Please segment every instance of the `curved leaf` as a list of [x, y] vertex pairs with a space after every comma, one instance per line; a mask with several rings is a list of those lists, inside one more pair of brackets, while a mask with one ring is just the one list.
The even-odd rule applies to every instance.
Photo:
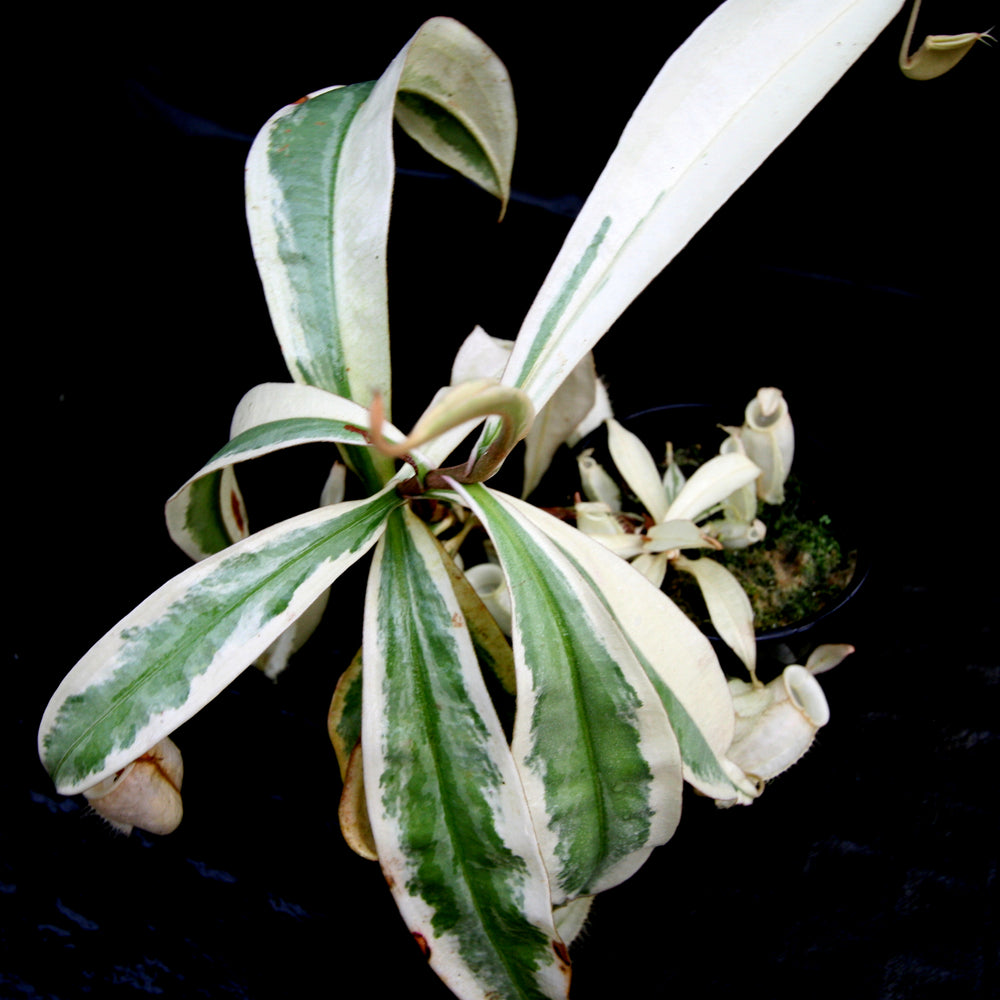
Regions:
[[516, 141], [516, 115], [510, 82], [504, 65], [488, 47], [454, 19], [440, 17], [428, 21], [418, 33], [419, 44], [412, 45], [401, 80], [395, 113], [399, 125], [429, 153], [502, 200], [501, 218], [510, 196], [510, 181]]
[[[243, 397], [234, 414], [230, 442], [218, 452], [167, 501], [165, 511], [168, 530], [174, 542], [194, 560], [202, 559], [249, 534], [248, 519], [232, 466], [285, 448], [307, 443], [326, 442], [366, 447], [369, 412], [357, 404], [314, 387], [287, 383], [266, 383], [251, 390]], [[387, 439], [395, 442], [403, 440], [403, 434], [389, 424], [383, 424], [383, 433]]]
[[319, 598], [327, 586], [374, 545], [390, 512], [402, 502], [389, 487], [373, 498], [321, 508], [271, 527], [195, 564], [159, 589], [103, 637], [63, 679], [45, 710], [39, 733], [39, 753], [61, 794], [75, 794], [127, 765], [207, 704]]
[[[276, 113], [257, 136], [247, 162], [247, 211], [253, 247], [275, 328], [292, 378], [366, 405], [381, 391], [389, 413], [390, 376], [386, 279], [387, 236], [394, 171], [392, 124], [400, 91], [416, 96], [400, 108], [403, 126], [433, 154], [504, 197], [508, 189], [512, 147], [513, 99], [504, 67], [475, 35], [451, 19], [435, 18], [422, 26], [377, 82], [321, 90]], [[461, 126], [462, 137], [442, 125], [442, 115]]]
[[360, 739], [361, 725], [362, 658], [360, 649], [338, 680], [328, 713], [327, 723], [328, 733], [336, 754], [342, 781], [346, 778], [347, 769], [350, 756]]
[[377, 848], [374, 841], [367, 809], [363, 770], [363, 760], [360, 743], [356, 743], [349, 757], [343, 778], [344, 784], [338, 808], [338, 816], [342, 834], [348, 846], [357, 854], [367, 860], [378, 860]]

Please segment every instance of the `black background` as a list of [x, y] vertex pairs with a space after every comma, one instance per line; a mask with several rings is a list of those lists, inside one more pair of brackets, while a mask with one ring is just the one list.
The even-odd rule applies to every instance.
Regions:
[[[280, 22], [184, 15], [44, 24], [22, 37], [34, 68], [8, 119], [11, 218], [18, 268], [10, 288], [14, 459], [10, 493], [15, 582], [2, 727], [6, 758], [0, 875], [0, 997], [164, 995], [263, 999], [291, 994], [446, 997], [399, 920], [377, 868], [348, 852], [336, 824], [339, 783], [324, 720], [335, 679], [357, 647], [363, 571], [335, 587], [333, 613], [278, 686], [251, 670], [176, 735], [187, 765], [184, 823], [172, 837], [116, 837], [77, 800], [57, 797], [34, 753], [35, 730], [46, 701], [65, 671], [121, 616], [187, 563], [162, 526], [162, 501], [225, 441], [232, 408], [255, 383], [287, 380], [256, 276], [243, 220], [242, 171], [251, 136], [277, 108], [325, 85], [375, 78], [426, 16], [449, 12], [478, 32], [509, 65], [521, 119], [512, 205], [501, 227], [492, 200], [458, 180], [399, 177], [389, 255], [398, 423], [405, 428], [446, 374], [453, 351], [475, 323], [510, 338], [634, 104], [667, 56], [713, 6], [696, 2], [668, 16], [606, 12], [602, 18], [470, 7], [355, 13], [346, 24], [335, 9], [289, 9]], [[668, 401], [720, 400], [738, 413], [759, 385], [781, 385], [799, 426], [833, 444], [842, 475], [870, 527], [875, 567], [862, 596], [817, 641], [852, 641], [859, 652], [822, 680], [833, 714], [811, 753], [750, 808], [724, 811], [691, 796], [678, 834], [628, 883], [602, 897], [574, 956], [574, 998], [667, 996], [687, 986], [713, 998], [746, 988], [768, 997], [852, 995], [859, 998], [987, 997], [996, 986], [997, 694], [995, 535], [996, 160], [990, 131], [997, 57], [983, 46], [937, 83], [906, 82], [893, 64], [904, 25], [898, 20], [801, 127], [690, 244], [599, 345], [597, 356], [620, 414]], [[252, 519], [288, 516], [314, 503], [329, 452], [322, 450], [248, 471], [243, 481]], [[988, 3], [953, 3], [923, 24], [942, 32], [988, 27], [996, 13]], [[438, 171], [401, 139], [401, 167]]]

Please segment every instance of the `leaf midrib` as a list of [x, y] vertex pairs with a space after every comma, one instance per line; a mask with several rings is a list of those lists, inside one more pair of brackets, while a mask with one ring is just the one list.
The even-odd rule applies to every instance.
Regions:
[[[330, 543], [341, 533], [358, 525], [341, 523], [333, 532], [322, 537], [302, 550], [298, 555], [282, 562], [275, 571], [267, 576], [256, 586], [242, 592], [242, 600], [234, 598], [227, 604], [224, 612], [215, 618], [215, 624], [210, 624], [201, 629], [193, 629], [185, 631], [183, 640], [173, 647], [172, 651], [123, 687], [120, 696], [75, 740], [61, 757], [51, 773], [57, 779], [67, 760], [71, 759], [80, 745], [118, 709], [123, 698], [127, 700], [153, 682], [166, 670], [188, 654], [193, 646], [204, 639], [218, 624], [220, 619], [228, 616], [241, 604], [247, 603], [280, 576], [292, 569], [317, 549]], [[225, 648], [225, 642], [221, 650], [217, 650], [210, 660], [194, 674], [186, 677], [188, 684], [188, 695], [180, 704], [185, 705], [190, 696], [190, 688], [194, 677], [202, 676], [216, 658]], [[192, 592], [190, 587], [186, 593], [168, 606], [144, 631], [158, 622]], [[126, 648], [127, 644], [119, 648], [119, 654]], [[93, 685], [78, 694], [84, 695]]]
[[[465, 852], [456, 848], [462, 844], [459, 825], [455, 818], [455, 810], [448, 796], [442, 794], [442, 789], [458, 783], [445, 780], [455, 769], [448, 766], [448, 756], [443, 753], [438, 735], [440, 729], [438, 715], [429, 707], [434, 704], [433, 691], [428, 665], [432, 660], [433, 644], [429, 639], [421, 617], [417, 615], [407, 619], [415, 626], [413, 630], [420, 638], [420, 647], [424, 654], [418, 660], [414, 674], [414, 684], [428, 738], [428, 745], [444, 821], [453, 849], [453, 855], [457, 858], [467, 896], [485, 933], [494, 954], [498, 957], [510, 983], [517, 985], [520, 994], [530, 1000], [530, 995], [523, 992], [519, 966], [508, 957], [508, 950], [497, 939], [493, 929], [493, 922], [487, 919], [484, 906], [474, 888], [475, 882], [470, 876]], [[417, 607], [416, 599], [418, 595], [405, 572], [397, 575], [409, 599], [408, 607]]]

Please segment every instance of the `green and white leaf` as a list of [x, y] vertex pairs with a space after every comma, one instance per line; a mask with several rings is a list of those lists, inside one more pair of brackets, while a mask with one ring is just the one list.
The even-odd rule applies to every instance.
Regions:
[[168, 531], [172, 539], [191, 559], [198, 561], [250, 535], [249, 522], [245, 504], [233, 467], [228, 462], [210, 472], [200, 471], [166, 502], [165, 515]]
[[488, 530], [507, 578], [513, 602], [513, 638], [518, 698], [512, 744], [557, 904], [607, 889], [635, 873], [655, 846], [668, 841], [679, 821], [682, 782], [679, 751], [661, 701], [606, 604], [570, 559], [537, 526], [520, 514], [530, 506], [481, 486], [469, 486], [460, 493]]
[[99, 782], [141, 755], [207, 704], [320, 597], [333, 581], [375, 544], [390, 512], [402, 502], [389, 487], [372, 498], [318, 509], [271, 527], [202, 560], [163, 586], [114, 627], [76, 664], [57, 689], [44, 714], [39, 733], [40, 756], [61, 794], [74, 794]]
[[[323, 619], [329, 600], [330, 589], [326, 589], [317, 600], [256, 659], [254, 665], [273, 681], [287, 668], [291, 656], [299, 650], [312, 635]], [[346, 467], [338, 461], [332, 465], [320, 496], [320, 506], [327, 506], [339, 503], [345, 499], [346, 483]]]
[[505, 69], [474, 34], [450, 19], [436, 18], [424, 24], [377, 82], [326, 89], [275, 113], [256, 138], [247, 163], [247, 212], [254, 251], [276, 332], [292, 378], [368, 406], [376, 390], [381, 392], [389, 415], [390, 372], [386, 277], [387, 239], [394, 168], [392, 125], [400, 96], [402, 124], [433, 154], [505, 198], [508, 191], [514, 120], [513, 100]]
[[504, 497], [505, 502], [521, 519], [543, 531], [571, 562], [590, 587], [597, 591], [629, 640], [636, 656], [662, 699], [680, 747], [686, 780], [701, 792], [713, 798], [749, 800], [755, 791], [725, 758], [734, 733], [734, 712], [728, 685], [709, 641], [670, 599], [616, 555], [559, 520], [526, 503]]
[[427, 954], [429, 963], [450, 989], [463, 1000], [561, 998], [567, 996], [569, 968], [553, 925], [547, 878], [515, 765], [482, 679], [468, 631], [437, 548], [424, 525], [405, 508], [391, 516], [373, 562], [365, 614], [362, 748], [369, 815], [378, 857], [404, 920]]
[[[899, 0], [728, 0], [706, 19], [665, 64], [634, 113], [572, 229], [521, 328], [502, 382], [526, 390], [537, 410], [636, 297], [814, 107], [899, 10]], [[479, 447], [487, 447], [493, 429], [489, 426]]]
[[[231, 427], [231, 441], [218, 452], [167, 501], [165, 514], [171, 539], [195, 561], [216, 552], [249, 533], [247, 516], [232, 468], [236, 464], [301, 444], [327, 442], [367, 448], [367, 440], [362, 431], [369, 428], [369, 411], [357, 404], [314, 387], [288, 383], [268, 383], [256, 387], [245, 395], [236, 409]], [[392, 442], [403, 441], [403, 434], [391, 425], [383, 424], [383, 435]]]
[[425, 23], [411, 44], [400, 83], [395, 113], [398, 124], [428, 152], [501, 200], [501, 218], [510, 196], [510, 181], [515, 150], [517, 122], [512, 90], [506, 68], [490, 48], [456, 20], [440, 16]]
[[750, 600], [736, 577], [723, 565], [711, 558], [691, 560], [679, 555], [674, 561], [675, 568], [693, 575], [700, 589], [713, 625], [721, 638], [736, 654], [754, 678], [756, 663], [756, 646], [753, 622], [754, 614]]

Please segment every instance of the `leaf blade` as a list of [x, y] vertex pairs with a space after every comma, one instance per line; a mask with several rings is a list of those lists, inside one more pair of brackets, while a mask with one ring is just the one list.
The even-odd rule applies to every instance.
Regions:
[[[516, 115], [509, 77], [501, 61], [485, 44], [452, 18], [435, 18], [425, 24], [420, 33], [421, 45], [412, 50], [401, 80], [395, 118], [403, 129], [433, 156], [502, 200], [501, 218], [510, 196], [510, 183], [516, 137]], [[453, 51], [462, 52], [462, 59], [455, 58]]]
[[710, 618], [719, 635], [741, 660], [752, 677], [756, 677], [756, 646], [753, 622], [754, 612], [748, 596], [735, 576], [722, 564], [710, 558], [691, 560], [679, 555], [674, 564], [679, 570], [689, 573], [695, 578], [706, 604]]
[[564, 998], [569, 975], [553, 926], [547, 881], [511, 755], [485, 689], [461, 613], [439, 555], [424, 526], [405, 509], [391, 519], [375, 554], [366, 603], [362, 742], [369, 813], [380, 862], [410, 932], [419, 937], [436, 972], [459, 997]]
[[[230, 441], [168, 499], [165, 509], [167, 527], [173, 541], [192, 559], [199, 560], [245, 537], [249, 531], [246, 511], [232, 466], [287, 448], [309, 443], [328, 442], [352, 447], [354, 454], [368, 445], [365, 433], [369, 425], [369, 412], [351, 401], [311, 386], [287, 383], [266, 383], [251, 390], [243, 397], [234, 414]], [[388, 441], [397, 442], [403, 440], [403, 434], [389, 424], [383, 424], [383, 432]]]
[[[247, 213], [255, 255], [278, 338], [292, 377], [368, 406], [377, 390], [391, 412], [386, 263], [389, 216], [394, 173], [392, 123], [398, 109], [404, 126], [430, 153], [506, 198], [513, 150], [513, 100], [506, 72], [496, 56], [468, 29], [449, 18], [435, 18], [423, 24], [377, 81], [319, 91], [275, 113], [257, 136], [247, 161]], [[459, 122], [472, 142], [457, 143], [441, 128], [436, 109]], [[397, 97], [401, 89], [422, 99], [400, 109]], [[474, 146], [482, 155], [469, 156]]]
[[899, 10], [899, 0], [824, 0], [804, 5], [793, 0], [731, 0], [719, 6], [668, 60], [627, 124], [617, 147], [572, 228], [520, 330], [502, 382], [525, 390], [539, 410], [566, 376], [642, 290], [803, 119]]
[[668, 840], [679, 821], [681, 778], [679, 751], [663, 706], [602, 601], [547, 538], [512, 512], [529, 506], [475, 484], [459, 491], [490, 533], [512, 594], [518, 701], [512, 745], [552, 882], [554, 904], [607, 889], [635, 873], [655, 846]]
[[734, 710], [728, 685], [709, 641], [668, 598], [625, 561], [565, 523], [524, 502], [507, 498], [510, 505], [552, 539], [605, 601], [628, 638], [639, 661], [661, 699], [676, 736], [683, 761], [685, 779], [704, 794], [717, 799], [731, 799], [752, 792], [726, 762], [726, 755], [734, 734]]
[[332, 581], [373, 546], [390, 511], [402, 501], [388, 488], [375, 497], [319, 509], [278, 524], [192, 566], [159, 589], [103, 637], [66, 676], [50, 700], [39, 729], [39, 754], [62, 794], [75, 794], [127, 765], [209, 702], [315, 602]]

